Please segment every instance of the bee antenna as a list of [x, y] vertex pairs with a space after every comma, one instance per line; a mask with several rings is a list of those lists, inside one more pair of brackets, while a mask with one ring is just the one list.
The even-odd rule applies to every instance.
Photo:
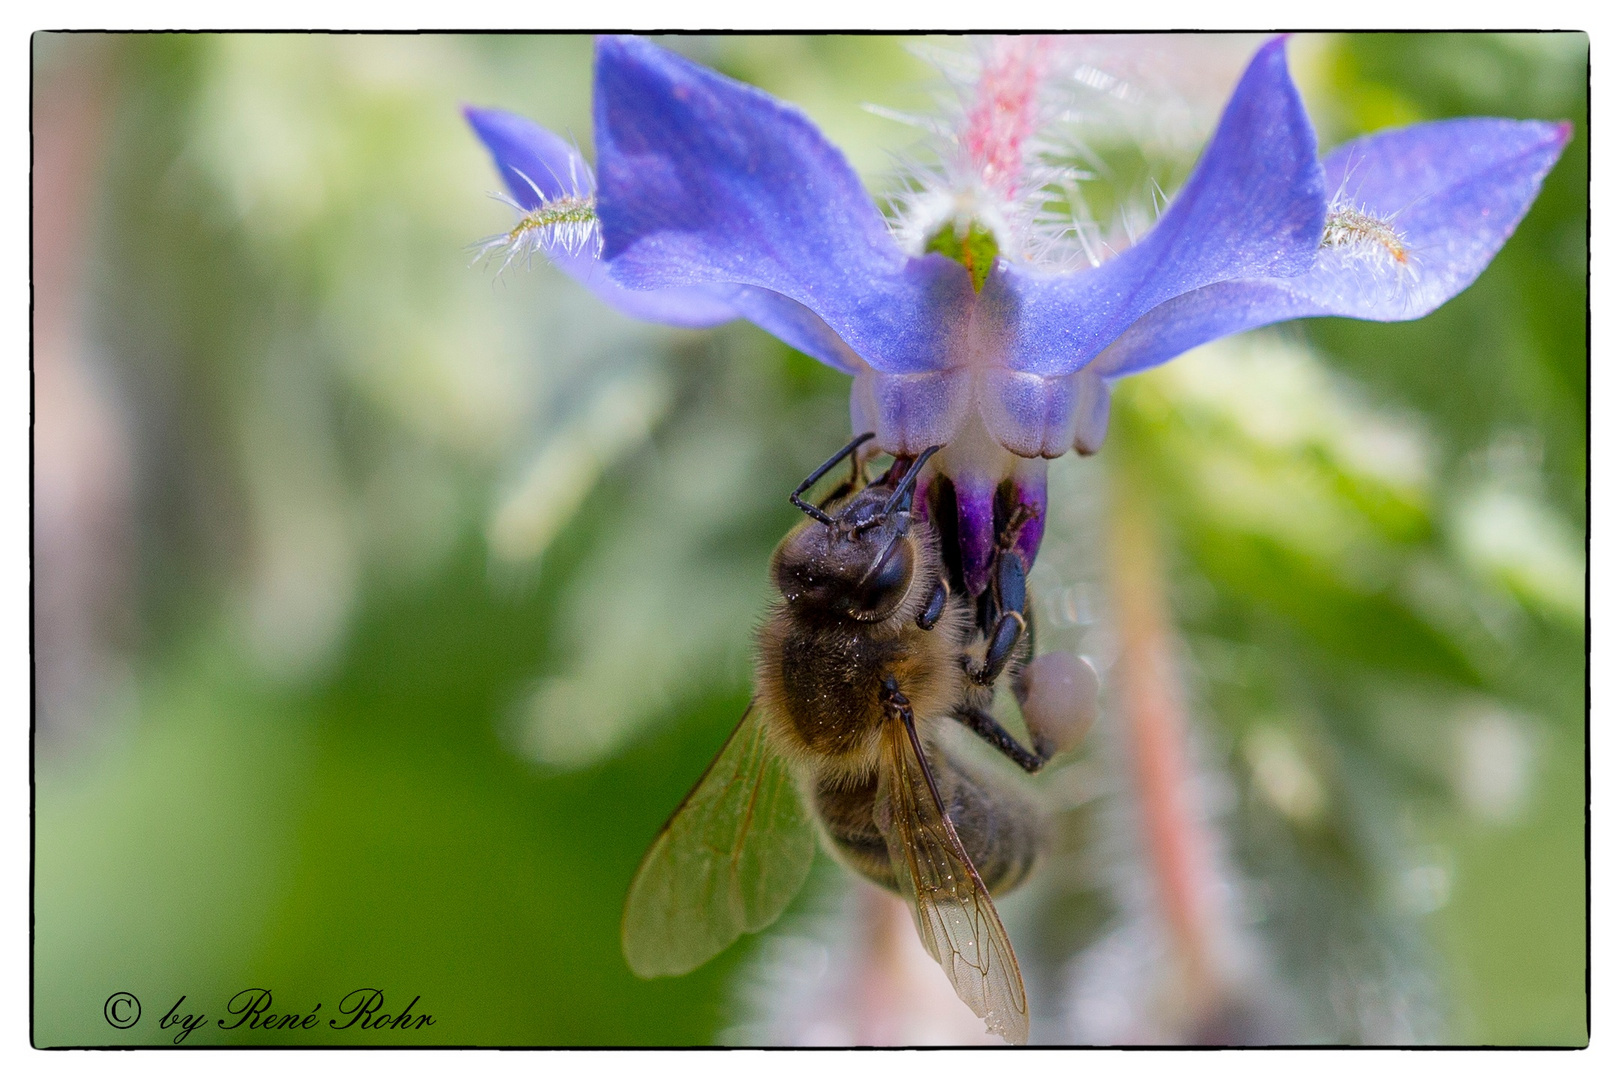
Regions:
[[844, 458], [852, 453], [865, 442], [875, 437], [875, 432], [867, 432], [856, 437], [809, 475], [790, 495], [790, 501], [794, 506], [821, 523], [829, 527], [835, 527], [835, 520], [819, 507], [804, 501], [799, 497], [834, 467]]
[[[883, 508], [882, 517], [886, 518], [898, 511], [908, 511], [920, 471], [932, 456], [943, 448], [940, 444], [925, 449], [912, 464]], [[909, 516], [899, 531], [903, 533], [909, 525]]]

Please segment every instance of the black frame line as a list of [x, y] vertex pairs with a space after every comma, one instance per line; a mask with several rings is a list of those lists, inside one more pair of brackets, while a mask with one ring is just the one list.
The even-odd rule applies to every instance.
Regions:
[[982, 34], [1182, 34], [1212, 36], [1245, 33], [1322, 33], [1419, 35], [1486, 32], [1522, 34], [1583, 33], [1588, 37], [1585, 133], [1590, 146], [1592, 119], [1590, 32], [1572, 29], [1451, 27], [1418, 29], [1384, 28], [1167, 28], [1112, 30], [1001, 28], [939, 29], [898, 27], [874, 29], [571, 29], [565, 31], [451, 28], [447, 29], [209, 29], [106, 29], [84, 28], [42, 29], [30, 36], [29, 125], [30, 175], [28, 239], [29, 243], [29, 536], [28, 541], [29, 603], [29, 1038], [32, 1049], [47, 1051], [99, 1050], [118, 1051], [303, 1051], [497, 1050], [506, 1051], [696, 1051], [763, 1050], [779, 1052], [842, 1052], [924, 1050], [1011, 1052], [1061, 1049], [1199, 1052], [1236, 1049], [1258, 1051], [1406, 1050], [1411, 1051], [1583, 1051], [1590, 1047], [1592, 1020], [1591, 987], [1591, 794], [1592, 788], [1591, 729], [1592, 682], [1591, 645], [1592, 354], [1591, 227], [1592, 158], [1587, 153], [1587, 296], [1585, 329], [1587, 406], [1585, 575], [1585, 719], [1586, 1003], [1586, 1046], [1501, 1046], [1474, 1044], [1402, 1045], [1323, 1044], [1170, 1046], [1049, 1044], [1036, 1046], [783, 1047], [472, 1044], [351, 1044], [177, 1045], [162, 1043], [39, 1045], [35, 1040], [35, 909], [37, 846], [37, 729], [38, 687], [36, 617], [34, 476], [36, 467], [35, 309], [33, 179], [36, 74], [33, 40], [40, 34], [131, 36], [169, 35], [442, 36], [582, 36], [613, 33], [676, 37], [709, 36], [968, 36]]

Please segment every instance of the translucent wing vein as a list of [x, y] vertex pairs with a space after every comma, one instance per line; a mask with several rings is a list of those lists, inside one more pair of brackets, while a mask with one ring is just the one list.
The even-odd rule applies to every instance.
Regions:
[[961, 999], [986, 1022], [988, 1030], [1015, 1044], [1027, 1042], [1029, 1021], [1026, 994], [1015, 954], [991, 899], [942, 806], [921, 751], [903, 721], [893, 719], [885, 729], [883, 762], [874, 816], [886, 839], [896, 878], [911, 907], [921, 942], [946, 972]]
[[787, 768], [767, 745], [763, 712], [752, 704], [723, 749], [659, 834], [642, 860], [627, 897], [622, 926], [622, 945], [630, 969], [642, 977], [685, 974], [708, 961], [742, 934], [769, 926], [802, 887], [813, 861], [816, 840]]

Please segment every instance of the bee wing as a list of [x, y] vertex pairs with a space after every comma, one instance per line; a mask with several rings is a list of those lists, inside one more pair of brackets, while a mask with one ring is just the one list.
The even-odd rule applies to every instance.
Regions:
[[623, 950], [630, 969], [643, 978], [685, 974], [711, 959], [743, 933], [768, 927], [803, 886], [815, 853], [816, 837], [784, 762], [767, 746], [764, 714], [756, 702], [751, 704], [725, 746], [663, 828], [643, 858], [627, 896], [621, 928]]
[[874, 818], [887, 841], [891, 863], [902, 892], [910, 904], [921, 942], [947, 973], [959, 997], [995, 1032], [1011, 1043], [1027, 1043], [1029, 1026], [1027, 998], [1017, 959], [988, 892], [961, 843], [941, 801], [935, 781], [912, 728], [899, 718], [886, 725]]

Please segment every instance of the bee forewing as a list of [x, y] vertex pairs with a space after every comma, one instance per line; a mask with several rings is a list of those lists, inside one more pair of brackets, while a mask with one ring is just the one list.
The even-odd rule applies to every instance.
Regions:
[[661, 831], [642, 860], [627, 896], [622, 925], [622, 946], [630, 969], [643, 978], [689, 973], [719, 953], [743, 933], [757, 931], [773, 923], [804, 884], [814, 856], [816, 837], [784, 762], [767, 745], [764, 712], [752, 703], [723, 749]]
[[938, 797], [926, 763], [903, 721], [893, 720], [887, 726], [873, 818], [885, 837], [896, 879], [911, 908], [922, 944], [941, 965], [961, 999], [986, 1023], [988, 1030], [1015, 1044], [1027, 1043], [1029, 1026], [1027, 998], [1016, 957], [988, 892], [967, 855]]

